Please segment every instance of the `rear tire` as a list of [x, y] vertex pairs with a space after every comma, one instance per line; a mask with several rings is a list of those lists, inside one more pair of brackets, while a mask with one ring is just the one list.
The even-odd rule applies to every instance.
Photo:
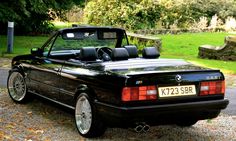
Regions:
[[19, 103], [23, 103], [27, 102], [30, 98], [28, 97], [30, 97], [28, 93], [27, 92], [27, 87], [24, 77], [23, 73], [22, 73], [17, 69], [13, 69], [13, 70], [9, 72], [9, 74], [7, 82], [8, 93], [10, 97], [14, 102]]
[[97, 137], [103, 135], [106, 129], [105, 125], [104, 124], [101, 120], [97, 113], [96, 109], [92, 102], [92, 99], [85, 93], [83, 93], [79, 95], [76, 102], [75, 111], [75, 122], [77, 129], [81, 136], [90, 138]]

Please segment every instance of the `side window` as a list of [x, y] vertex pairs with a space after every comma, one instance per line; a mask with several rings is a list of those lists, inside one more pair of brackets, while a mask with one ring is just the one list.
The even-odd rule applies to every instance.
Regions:
[[126, 40], [128, 40], [125, 33], [123, 33], [122, 37], [122, 41], [121, 46], [125, 46], [128, 45], [128, 41]]
[[56, 37], [57, 36], [53, 37], [50, 41], [51, 42], [47, 42], [49, 43], [44, 47], [43, 57], [44, 55], [45, 57], [49, 55], [48, 54], [53, 43]]
[[52, 47], [52, 51], [65, 50], [65, 49], [67, 46], [65, 40], [61, 37], [63, 36], [59, 35], [54, 43]]

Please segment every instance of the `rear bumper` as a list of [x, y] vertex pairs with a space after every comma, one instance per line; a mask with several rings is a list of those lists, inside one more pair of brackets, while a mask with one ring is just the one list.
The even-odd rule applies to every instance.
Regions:
[[99, 102], [95, 102], [98, 111], [100, 115], [104, 120], [106, 122], [111, 125], [120, 125], [120, 123], [122, 123], [128, 125], [137, 122], [146, 122], [150, 124], [150, 125], [163, 124], [167, 124], [176, 123], [174, 122], [178, 120], [189, 119], [194, 119], [199, 120], [217, 117], [221, 110], [226, 108], [229, 102], [226, 98], [221, 100], [215, 100], [195, 102], [183, 103], [174, 104], [156, 105], [147, 106], [131, 107], [122, 107], [114, 106], [112, 105]]

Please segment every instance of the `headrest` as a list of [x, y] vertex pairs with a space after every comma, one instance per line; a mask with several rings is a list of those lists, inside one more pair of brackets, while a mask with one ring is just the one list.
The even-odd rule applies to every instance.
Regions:
[[124, 47], [128, 52], [130, 58], [134, 58], [138, 57], [138, 51], [136, 46], [132, 45], [128, 45], [124, 46]]
[[80, 59], [83, 61], [95, 61], [98, 57], [96, 50], [94, 47], [83, 47], [85, 48], [81, 48], [80, 51]]
[[145, 47], [142, 52], [142, 56], [145, 58], [157, 58], [161, 55], [160, 54], [157, 50], [156, 47]]
[[116, 48], [112, 49], [112, 51], [111, 56], [112, 60], [127, 60], [129, 57], [128, 51], [124, 48]]

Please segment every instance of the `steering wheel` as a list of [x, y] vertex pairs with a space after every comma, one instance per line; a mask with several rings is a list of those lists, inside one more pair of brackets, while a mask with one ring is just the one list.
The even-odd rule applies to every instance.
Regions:
[[97, 49], [98, 58], [104, 61], [110, 61], [111, 59], [110, 54], [111, 56], [112, 50], [112, 49], [108, 47], [102, 47]]

